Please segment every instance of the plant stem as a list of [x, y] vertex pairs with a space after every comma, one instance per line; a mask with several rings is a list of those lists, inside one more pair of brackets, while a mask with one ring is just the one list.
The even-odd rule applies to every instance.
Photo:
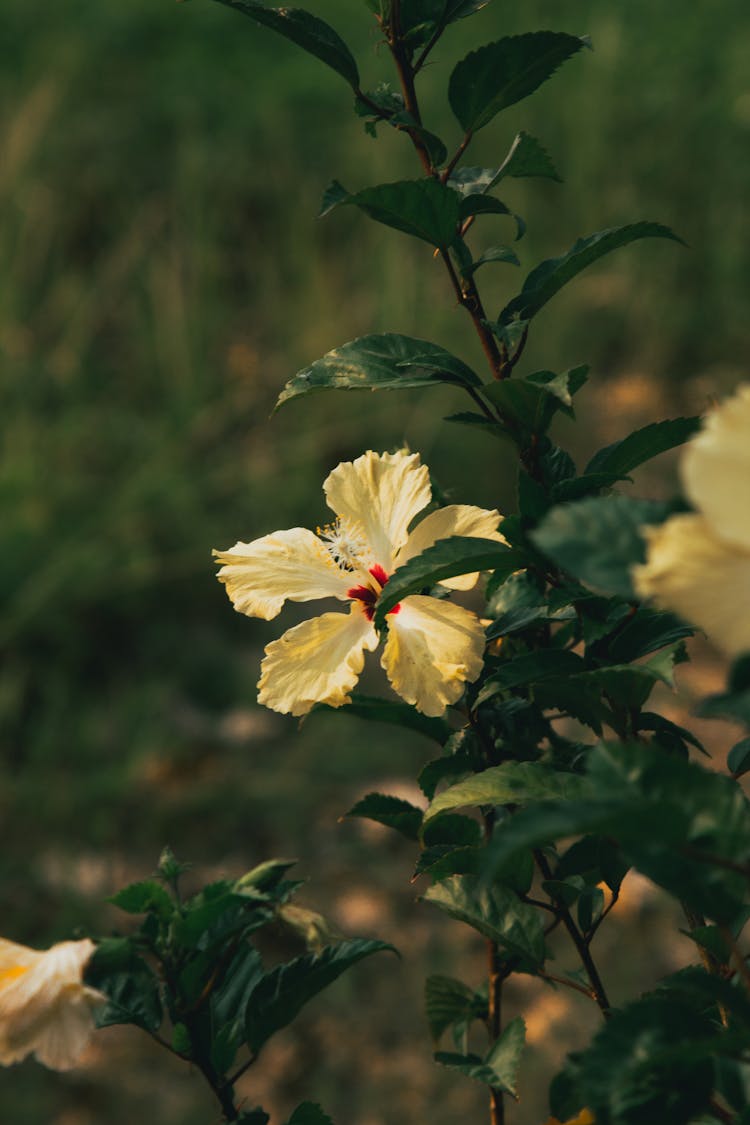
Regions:
[[[593, 996], [605, 1019], [610, 1017], [610, 1004], [602, 981], [585, 938], [574, 921], [567, 907], [559, 903], [559, 913], [563, 924], [567, 930], [576, 949], [590, 982]], [[534, 853], [534, 858], [541, 873], [546, 880], [552, 879], [552, 871], [546, 857], [538, 848]]]
[[[447, 270], [459, 304], [466, 309], [471, 317], [494, 378], [499, 379], [506, 376], [507, 356], [487, 326], [487, 318], [480, 296], [473, 278], [460, 282], [453, 267], [448, 250], [441, 248], [440, 255]], [[414, 81], [416, 71], [412, 65], [401, 35], [400, 0], [393, 0], [388, 38], [388, 42], [399, 78], [405, 108], [419, 127], [423, 123]], [[436, 174], [427, 147], [418, 135], [410, 131], [411, 139], [426, 175], [433, 178]], [[468, 133], [447, 170], [448, 174], [472, 138]]]
[[[488, 975], [489, 979], [488, 998], [488, 1027], [491, 1043], [495, 1043], [500, 1036], [502, 1021], [502, 987], [504, 978], [501, 970], [497, 945], [492, 941], [488, 939]], [[490, 1087], [490, 1115], [491, 1125], [504, 1125], [505, 1119], [505, 1106], [502, 1091]]]

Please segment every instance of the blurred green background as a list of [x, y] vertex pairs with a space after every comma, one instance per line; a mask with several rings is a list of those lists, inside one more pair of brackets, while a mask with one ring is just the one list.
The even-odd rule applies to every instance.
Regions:
[[[317, 396], [268, 418], [284, 380], [327, 350], [365, 332], [394, 330], [430, 338], [479, 365], [482, 357], [428, 249], [347, 210], [316, 221], [319, 198], [334, 175], [351, 188], [420, 174], [406, 138], [383, 130], [375, 143], [352, 113], [350, 91], [335, 74], [240, 15], [208, 1], [62, 0], [45, 7], [4, 0], [0, 44], [0, 338], [2, 429], [0, 456], [0, 688], [3, 935], [39, 945], [71, 934], [75, 926], [114, 927], [100, 901], [124, 881], [148, 874], [164, 842], [209, 873], [236, 873], [271, 854], [303, 854], [309, 904], [330, 907], [342, 927], [392, 937], [444, 969], [449, 931], [412, 902], [408, 846], [335, 822], [358, 795], [375, 785], [400, 784], [431, 754], [430, 746], [338, 716], [314, 717], [301, 730], [253, 705], [261, 648], [280, 628], [235, 616], [213, 575], [210, 550], [281, 527], [325, 521], [320, 482], [338, 460], [409, 442], [457, 500], [513, 508], [513, 484], [504, 455], [440, 420], [467, 405], [453, 392]], [[504, 198], [528, 220], [521, 276], [502, 266], [483, 270], [487, 311], [497, 310], [536, 260], [562, 252], [580, 235], [643, 217], [672, 224], [690, 248], [651, 242], [624, 251], [572, 285], [539, 320], [524, 366], [562, 369], [587, 360], [599, 385], [584, 410], [584, 448], [618, 436], [617, 417], [661, 402], [694, 411], [741, 376], [748, 352], [750, 209], [750, 12], [745, 0], [656, 5], [648, 0], [526, 0], [523, 6], [496, 2], [449, 31], [422, 78], [427, 124], [454, 146], [460, 138], [443, 93], [452, 64], [470, 48], [505, 33], [547, 27], [592, 35], [595, 51], [576, 57], [545, 87], [480, 133], [469, 162], [497, 164], [521, 126], [540, 137], [567, 182], [513, 181]], [[416, 955], [402, 967], [364, 965], [275, 1051], [263, 1096], [280, 1112], [307, 1095], [323, 1100], [341, 1125], [418, 1124], [447, 1125], [484, 1099], [432, 1069], [420, 1015], [400, 1017], [416, 1001], [423, 965]], [[185, 1125], [212, 1120], [198, 1084], [125, 1035], [111, 1034], [90, 1067], [63, 1078], [29, 1064], [0, 1075], [0, 1117], [21, 1125], [118, 1125], [134, 1118]], [[353, 48], [368, 88], [391, 75], [364, 3], [319, 0], [310, 7], [337, 27]], [[477, 246], [510, 237], [501, 219], [488, 217]], [[516, 1119], [531, 1124], [545, 1108], [541, 1094]]]

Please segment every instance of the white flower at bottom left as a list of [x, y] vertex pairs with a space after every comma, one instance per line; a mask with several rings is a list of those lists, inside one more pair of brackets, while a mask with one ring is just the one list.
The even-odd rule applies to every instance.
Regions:
[[83, 972], [95, 949], [94, 942], [87, 940], [62, 942], [45, 951], [39, 951], [0, 938], [0, 1064], [9, 1065], [25, 1058], [32, 1052], [39, 1062], [52, 1069], [65, 1070], [74, 1066], [89, 1041], [94, 1029], [94, 1010], [108, 1001], [106, 996], [83, 983]]

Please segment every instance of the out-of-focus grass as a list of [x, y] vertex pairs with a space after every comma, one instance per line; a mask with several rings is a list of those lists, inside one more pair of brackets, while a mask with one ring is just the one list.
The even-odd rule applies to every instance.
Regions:
[[[430, 748], [338, 717], [315, 718], [301, 731], [253, 708], [261, 646], [279, 629], [235, 617], [211, 574], [210, 547], [325, 517], [319, 483], [337, 460], [408, 441], [459, 499], [507, 508], [514, 500], [507, 459], [439, 420], [464, 405], [452, 391], [390, 396], [320, 396], [268, 418], [279, 387], [295, 370], [337, 344], [368, 331], [400, 330], [440, 341], [479, 365], [481, 357], [427, 249], [351, 213], [314, 220], [321, 192], [333, 175], [354, 186], [419, 174], [404, 137], [383, 133], [377, 144], [364, 135], [344, 83], [305, 55], [218, 5], [72, 0], [44, 7], [5, 0], [0, 48], [0, 411], [0, 590], [0, 799], [5, 843], [0, 880], [8, 936], [40, 943], [101, 922], [100, 899], [123, 877], [143, 875], [166, 839], [183, 855], [235, 868], [274, 852], [300, 851], [327, 901], [337, 880], [365, 879], [389, 889], [407, 881], [402, 850], [360, 845], [334, 822], [367, 780], [411, 775]], [[531, 0], [520, 10], [498, 3], [453, 29], [423, 77], [428, 120], [457, 143], [441, 91], [451, 62], [481, 40], [542, 26], [591, 33], [596, 51], [573, 60], [549, 85], [478, 136], [470, 160], [496, 164], [518, 127], [528, 128], [547, 145], [567, 184], [515, 181], [506, 198], [530, 223], [520, 250], [526, 268], [592, 230], [646, 216], [673, 224], [691, 248], [654, 243], [627, 250], [575, 284], [545, 313], [527, 353], [529, 368], [592, 361], [595, 379], [637, 369], [673, 385], [708, 372], [715, 386], [731, 382], [747, 352], [750, 143], [750, 19], [744, 0], [701, 0], [675, 14], [641, 0], [615, 5]], [[0, 1115], [17, 1123], [94, 1121], [125, 1122], [158, 1094], [158, 1079], [119, 1101], [89, 1090], [86, 1079], [57, 1080], [28, 1067], [0, 1079]], [[361, 4], [320, 0], [314, 7], [352, 42], [370, 86], [386, 76], [386, 60]], [[366, 1109], [351, 1084], [350, 1121], [418, 1121], [419, 1105]], [[387, 1036], [394, 991], [385, 983], [381, 999], [367, 1000], [376, 1036]], [[519, 278], [485, 269], [489, 310], [499, 307]], [[188, 1103], [166, 1096], [152, 1119], [190, 1125]], [[484, 243], [509, 237], [502, 220], [489, 218]], [[400, 923], [414, 925], [414, 907], [404, 905]]]

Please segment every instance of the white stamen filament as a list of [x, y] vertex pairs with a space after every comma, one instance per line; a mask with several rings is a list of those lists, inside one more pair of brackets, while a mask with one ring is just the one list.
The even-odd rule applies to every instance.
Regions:
[[373, 561], [372, 552], [361, 524], [339, 517], [333, 523], [315, 529], [336, 564], [352, 571], [363, 569], [367, 570]]

